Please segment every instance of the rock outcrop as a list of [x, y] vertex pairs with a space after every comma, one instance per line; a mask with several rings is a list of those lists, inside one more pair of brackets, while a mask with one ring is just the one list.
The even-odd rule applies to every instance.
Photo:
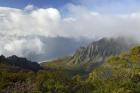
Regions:
[[106, 57], [113, 55], [117, 55], [124, 51], [126, 51], [130, 48], [131, 44], [130, 46], [125, 40], [121, 38], [115, 39], [110, 39], [104, 38], [100, 40], [92, 43], [90, 44], [86, 47], [82, 47], [77, 50], [70, 60], [69, 64], [84, 64], [89, 62], [92, 63], [98, 63], [103, 62]]

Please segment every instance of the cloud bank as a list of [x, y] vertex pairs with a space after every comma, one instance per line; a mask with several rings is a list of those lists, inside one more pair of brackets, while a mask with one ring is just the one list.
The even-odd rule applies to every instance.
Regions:
[[[49, 56], [49, 54], [53, 51], [49, 51], [50, 47], [55, 46], [52, 50], [56, 48], [59, 44], [55, 42], [54, 46], [52, 43], [52, 46], [46, 45], [49, 43], [43, 41], [42, 37], [46, 39], [50, 37], [53, 38], [61, 37], [70, 38], [76, 38], [71, 40], [73, 40], [73, 42], [78, 42], [75, 40], [81, 39], [81, 37], [93, 39], [97, 38], [106, 37], [113, 37], [124, 36], [135, 37], [140, 40], [140, 13], [119, 14], [115, 15], [107, 14], [102, 14], [96, 11], [92, 11], [85, 7], [81, 5], [76, 5], [70, 4], [65, 8], [68, 12], [68, 16], [63, 16], [59, 9], [51, 8], [39, 8], [32, 6], [34, 5], [29, 5], [23, 9], [19, 9], [4, 7], [0, 7], [0, 35], [1, 39], [0, 44], [0, 53], [6, 55], [12, 55], [14, 54], [20, 56], [30, 56], [32, 60], [33, 55], [39, 56], [40, 55], [45, 55], [45, 57]], [[81, 43], [77, 43], [80, 44], [74, 46], [75, 43], [69, 43], [72, 44], [74, 45], [70, 47], [69, 48], [71, 51], [78, 47]], [[64, 47], [68, 47], [62, 43], [61, 44], [61, 48]], [[67, 53], [63, 53], [63, 55], [69, 54], [71, 52], [67, 52]], [[59, 52], [61, 56], [61, 52], [59, 51]], [[59, 55], [58, 53], [55, 57]], [[60, 48], [57, 49], [60, 50]], [[53, 58], [53, 56], [50, 57]]]

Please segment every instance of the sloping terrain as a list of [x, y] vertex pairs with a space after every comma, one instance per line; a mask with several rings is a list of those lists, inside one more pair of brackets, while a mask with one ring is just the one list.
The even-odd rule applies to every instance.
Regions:
[[89, 75], [89, 80], [90, 82], [94, 82], [96, 90], [93, 92], [98, 93], [139, 93], [140, 91], [140, 46], [138, 46], [133, 48], [127, 52], [124, 52], [117, 56], [113, 56], [109, 57], [106, 61], [102, 66], [98, 68], [93, 70]]
[[10, 69], [8, 70], [13, 69], [11, 70], [16, 69], [14, 70], [18, 69], [16, 70], [22, 69], [36, 71], [40, 70], [41, 68], [39, 64], [35, 62], [32, 62], [28, 60], [25, 58], [18, 57], [14, 55], [6, 58], [5, 56], [1, 55], [0, 58], [0, 65], [1, 63], [0, 67], [1, 71], [3, 69], [8, 69], [6, 70]]
[[[66, 58], [57, 60], [47, 63], [47, 67], [46, 68], [46, 63], [40, 64], [43, 65], [43, 69], [37, 71], [33, 71], [36, 66], [36, 65], [32, 66], [32, 62], [29, 61], [24, 58], [20, 58], [16, 56], [7, 57], [7, 58], [3, 56], [0, 56], [0, 93], [140, 93], [140, 46], [138, 46], [126, 52], [123, 52], [118, 55], [110, 55], [112, 56], [106, 58], [105, 62], [99, 67], [92, 70], [90, 71], [88, 75], [88, 72], [86, 77], [80, 76], [82, 71], [82, 65], [76, 64], [69, 64], [65, 62], [70, 62], [71, 57]], [[24, 64], [26, 66], [21, 66]], [[74, 72], [76, 73], [71, 73]]]

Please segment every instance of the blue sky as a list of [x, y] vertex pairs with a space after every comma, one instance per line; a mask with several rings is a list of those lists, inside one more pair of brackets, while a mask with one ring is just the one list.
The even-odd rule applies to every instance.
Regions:
[[114, 13], [112, 14], [116, 13], [114, 14], [119, 13], [126, 13], [139, 12], [140, 10], [140, 0], [82, 0], [81, 3], [83, 5], [89, 8], [98, 12], [107, 13]]
[[49, 7], [53, 7], [58, 8], [62, 7], [68, 3], [75, 3], [75, 1], [71, 0], [0, 0], [0, 6], [9, 7], [19, 8], [23, 8], [29, 4], [33, 4], [34, 6], [41, 7], [46, 7], [44, 8]]
[[51, 7], [59, 9], [63, 8], [65, 5], [70, 3], [77, 4], [84, 6], [90, 9], [91, 10], [92, 10], [103, 13], [122, 13], [139, 12], [140, 10], [140, 0], [0, 0], [0, 6], [9, 7], [19, 8], [23, 9], [24, 8], [28, 5], [31, 4], [35, 6], [40, 8], [44, 8]]

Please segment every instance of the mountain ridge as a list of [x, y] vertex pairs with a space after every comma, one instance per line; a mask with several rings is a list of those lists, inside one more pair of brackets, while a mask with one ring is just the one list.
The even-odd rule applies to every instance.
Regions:
[[127, 44], [125, 40], [121, 38], [113, 39], [114, 38], [108, 39], [109, 38], [104, 38], [102, 39], [101, 39], [97, 41], [93, 42], [90, 44], [88, 46], [79, 48], [72, 57], [70, 61], [70, 64], [78, 64], [82, 62], [85, 63], [93, 61], [100, 62], [102, 61], [107, 57], [111, 55], [117, 55], [122, 52], [125, 51], [127, 51], [130, 47], [132, 45]]
[[23, 69], [28, 70], [37, 71], [41, 69], [42, 69], [40, 65], [36, 62], [33, 62], [26, 59], [27, 58], [18, 57], [15, 55], [11, 55], [13, 56], [6, 57], [2, 55], [0, 57], [0, 64], [6, 65], [10, 67], [14, 67], [18, 69]]
[[40, 64], [44, 67], [53, 68], [60, 68], [67, 69], [75, 73], [75, 72], [88, 73], [94, 69], [102, 65], [105, 61], [107, 57], [112, 56], [118, 55], [122, 52], [124, 52], [128, 50], [133, 46], [135, 46], [131, 43], [126, 41], [126, 39], [122, 38], [102, 38], [102, 39], [95, 41], [84, 47], [82, 47], [78, 49], [77, 50], [72, 56], [67, 57], [59, 59], [59, 58], [50, 62], [45, 62]]

